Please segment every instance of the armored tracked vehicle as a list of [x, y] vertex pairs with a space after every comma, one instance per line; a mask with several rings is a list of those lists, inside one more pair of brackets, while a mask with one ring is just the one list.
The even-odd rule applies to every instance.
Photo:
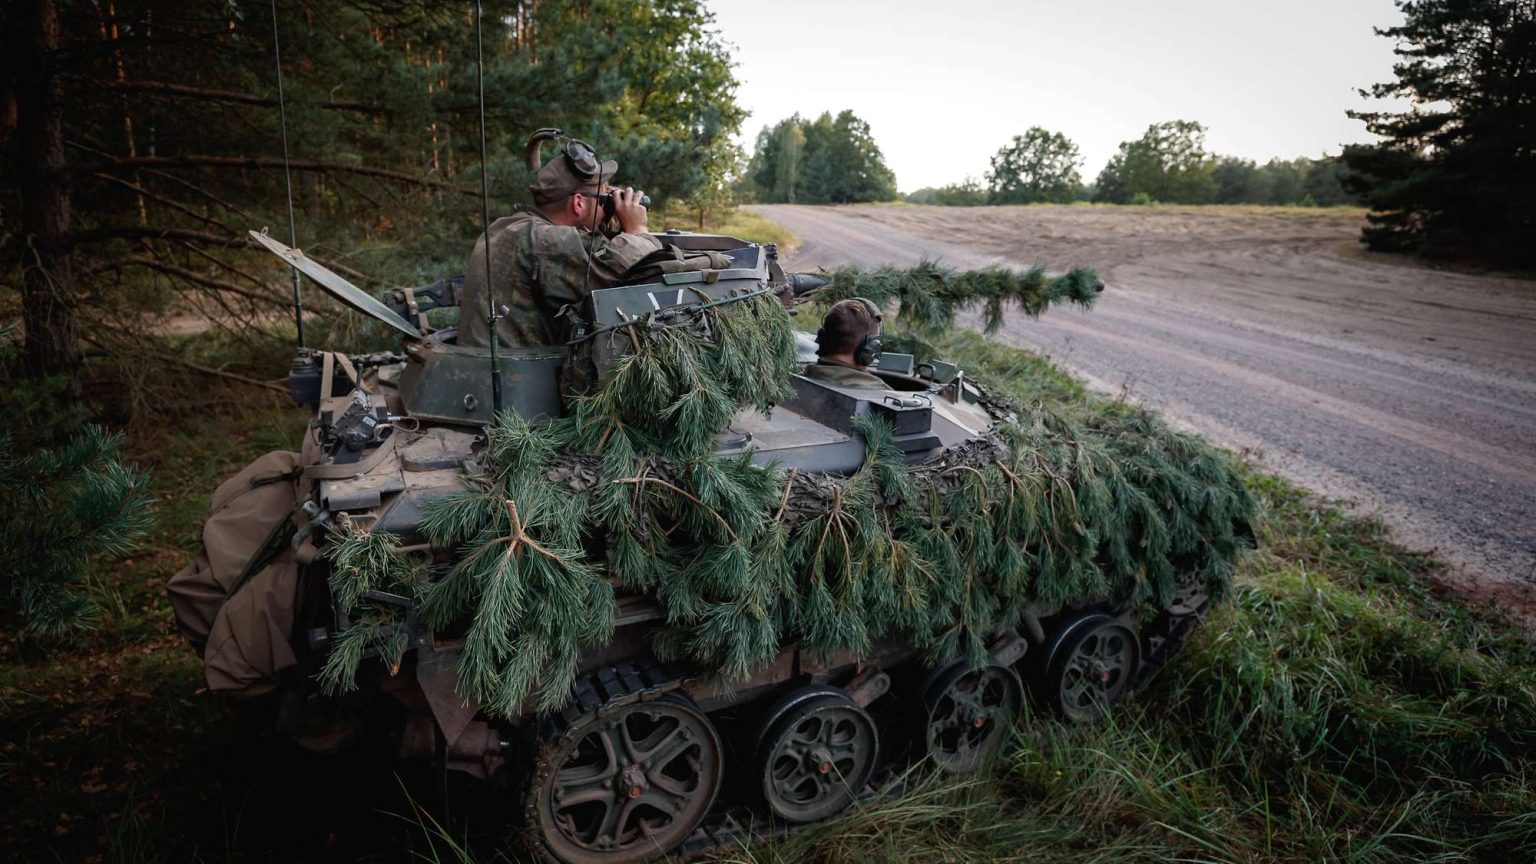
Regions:
[[[207, 524], [204, 553], [170, 586], [182, 627], [202, 652], [211, 689], [275, 704], [278, 727], [312, 749], [344, 747], [362, 724], [389, 722], [402, 756], [435, 760], [447, 769], [499, 780], [521, 791], [524, 817], [541, 852], [563, 862], [633, 861], [678, 854], [834, 817], [914, 762], [942, 772], [969, 773], [1003, 745], [1028, 703], [1075, 721], [1090, 721], [1150, 678], [1207, 610], [1220, 575], [1187, 553], [1207, 537], [1186, 541], [1170, 589], [1129, 591], [1113, 587], [987, 613], [1007, 626], [969, 635], [969, 651], [942, 637], [919, 646], [895, 629], [863, 640], [858, 650], [828, 650], [787, 618], [767, 661], [727, 674], [683, 650], [659, 651], [682, 612], [669, 606], [667, 585], [634, 585], [614, 574], [612, 534], [583, 530], [571, 549], [535, 544], [511, 501], [505, 552], [586, 568], [612, 590], [611, 628], [584, 641], [563, 699], [523, 697], [490, 709], [471, 696], [464, 660], [488, 611], [466, 608], [433, 626], [418, 597], [379, 581], [337, 589], [337, 568], [360, 566], [338, 548], [367, 536], [390, 538], [390, 550], [427, 589], [476, 552], [467, 545], [433, 543], [447, 501], [488, 485], [497, 449], [487, 437], [497, 403], [535, 430], [581, 404], [561, 397], [561, 370], [578, 353], [568, 345], [501, 351], [500, 394], [493, 393], [488, 350], [457, 345], [455, 329], [429, 327], [429, 311], [457, 305], [457, 280], [370, 296], [297, 251], [253, 231], [255, 239], [344, 302], [399, 332], [404, 351], [364, 356], [301, 351], [289, 375], [294, 398], [316, 412], [300, 452], [269, 454], [218, 489]], [[771, 412], [743, 407], [715, 439], [716, 455], [774, 471], [785, 489], [776, 519], [802, 490], [822, 490], [842, 507], [845, 481], [871, 463], [870, 429], [880, 428], [883, 463], [960, 483], [1016, 476], [996, 442], [1016, 417], [955, 365], [886, 352], [872, 368], [886, 389], [848, 389], [796, 374]], [[582, 357], [603, 381], [623, 367], [630, 326], [685, 326], [702, 311], [744, 297], [790, 299], [821, 281], [782, 272], [774, 248], [720, 236], [669, 233], [658, 238], [683, 250], [719, 252], [730, 264], [593, 292], [583, 314], [595, 334]], [[593, 485], [593, 458], [576, 454], [548, 482]], [[885, 489], [860, 504], [899, 519], [909, 504]], [[918, 528], [941, 533], [964, 515], [930, 508]], [[1079, 566], [1135, 570], [1107, 545]], [[1044, 482], [1069, 503], [1072, 483], [1036, 457]], [[1016, 555], [1020, 572], [1041, 570], [1048, 549]], [[387, 610], [361, 639], [356, 609]], [[1176, 506], [1168, 500], [1135, 500], [1155, 516]], [[699, 500], [674, 475], [653, 482]], [[815, 359], [808, 334], [800, 333], [801, 362]], [[1225, 547], [1210, 557], [1231, 562]]]

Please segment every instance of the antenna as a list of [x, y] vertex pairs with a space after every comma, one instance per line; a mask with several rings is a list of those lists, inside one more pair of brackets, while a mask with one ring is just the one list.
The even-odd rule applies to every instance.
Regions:
[[492, 421], [502, 409], [502, 398], [499, 356], [498, 315], [492, 280], [489, 226], [488, 177], [489, 166], [486, 146], [482, 24], [483, 14], [481, 0], [476, 0], [477, 73], [481, 164], [482, 217], [485, 254], [485, 290], [487, 301], [487, 321], [489, 328], [489, 339], [493, 412]]
[[[271, 7], [274, 37], [273, 41], [281, 124], [281, 134], [287, 201], [287, 213], [290, 230], [290, 247], [297, 247], [295, 215], [289, 156], [286, 113], [280, 50], [280, 41], [276, 0], [271, 0]], [[290, 266], [292, 281], [294, 312], [299, 348], [306, 349], [306, 342], [300, 291], [300, 273], [296, 267]]]

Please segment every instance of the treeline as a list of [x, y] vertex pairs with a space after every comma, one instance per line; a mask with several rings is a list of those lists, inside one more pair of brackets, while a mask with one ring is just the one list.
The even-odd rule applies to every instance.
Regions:
[[1412, 104], [1406, 111], [1349, 112], [1383, 140], [1380, 144], [1347, 146], [1342, 158], [1352, 172], [1346, 182], [1372, 209], [1362, 239], [1374, 249], [1480, 261], [1506, 266], [1536, 267], [1536, 3], [1526, 0], [1398, 0], [1404, 24], [1377, 32], [1395, 42], [1395, 80], [1362, 91], [1373, 97], [1402, 100]]
[[868, 123], [846, 109], [834, 117], [829, 111], [810, 122], [796, 114], [759, 132], [752, 156], [739, 185], [742, 199], [768, 203], [838, 204], [894, 200], [897, 196], [896, 181], [872, 135]]
[[9, 290], [0, 292], [0, 316], [24, 319], [24, 372], [75, 378], [85, 352], [130, 359], [162, 312], [192, 310], [237, 341], [292, 339], [272, 324], [288, 315], [286, 271], [249, 244], [244, 232], [265, 227], [288, 241], [284, 160], [273, 35], [280, 38], [298, 237], [306, 252], [362, 283], [368, 275], [398, 283], [437, 278], [459, 267], [479, 226], [479, 177], [488, 173], [495, 215], [526, 196], [522, 142], [537, 127], [560, 126], [621, 163], [620, 182], [646, 188], [660, 206], [668, 196], [706, 203], [722, 192], [741, 155], [731, 140], [742, 122], [731, 58], [701, 0], [486, 0], [484, 13], [485, 101], [489, 162], [480, 162], [475, 6], [414, 1], [280, 0], [274, 14], [266, 4], [192, 4], [170, 0], [21, 0], [0, 5], [0, 267]]
[[1066, 136], [1035, 127], [998, 150], [984, 179], [912, 192], [909, 201], [950, 205], [1090, 201], [1125, 203], [1365, 204], [1370, 210], [1361, 240], [1373, 249], [1516, 267], [1536, 267], [1536, 9], [1531, 0], [1397, 0], [1405, 23], [1377, 32], [1395, 42], [1394, 80], [1361, 91], [1367, 96], [1408, 102], [1406, 111], [1348, 111], [1382, 141], [1344, 147], [1339, 157], [1269, 161], [1265, 164], [1207, 153], [1203, 125], [1183, 120], [1154, 124], [1139, 139], [1123, 142], [1091, 184], [1082, 182], [1077, 148]]
[[983, 182], [972, 178], [943, 187], [919, 189], [905, 197], [912, 203], [963, 206], [999, 204], [1066, 203], [1084, 201], [1117, 204], [1239, 204], [1325, 206], [1353, 203], [1358, 199], [1343, 185], [1347, 171], [1338, 158], [1273, 159], [1261, 165], [1250, 159], [1212, 154], [1205, 149], [1205, 126], [1194, 121], [1178, 120], [1151, 125], [1140, 138], [1123, 142], [1091, 184], [1084, 182], [1080, 173], [1083, 163], [1077, 145], [1062, 133], [1034, 127], [1012, 139], [993, 156]]

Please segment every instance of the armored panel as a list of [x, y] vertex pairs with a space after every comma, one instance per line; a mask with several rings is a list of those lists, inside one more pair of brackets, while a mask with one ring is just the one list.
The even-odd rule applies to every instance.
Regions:
[[630, 349], [630, 341], [623, 336], [621, 325], [653, 313], [664, 322], [672, 309], [680, 315], [703, 304], [758, 290], [766, 284], [768, 276], [767, 259], [761, 246], [750, 246], [725, 252], [738, 267], [665, 274], [660, 281], [596, 290], [590, 294], [590, 319], [597, 331], [591, 342], [591, 356], [600, 377], [606, 376], [621, 356]]
[[[400, 378], [400, 393], [405, 408], [413, 418], [464, 426], [489, 424], [493, 411], [489, 350], [451, 344], [457, 333], [448, 329], [409, 347], [407, 364]], [[560, 416], [560, 373], [568, 354], [563, 346], [543, 346], [500, 350], [502, 405], [535, 424]]]
[[940, 440], [933, 432], [933, 405], [930, 395], [857, 388], [844, 388], [798, 375], [791, 379], [796, 394], [785, 406], [815, 422], [847, 435], [854, 434], [853, 421], [855, 417], [873, 415], [889, 424], [895, 434], [894, 445], [911, 460], [922, 459], [940, 445]]
[[[676, 307], [686, 308], [701, 303], [724, 298], [733, 293], [756, 290], [768, 279], [767, 258], [763, 247], [752, 245], [722, 251], [735, 266], [717, 270], [699, 270], [665, 274], [660, 281], [595, 290], [591, 293], [592, 321], [599, 328], [616, 325], [643, 315]], [[670, 243], [674, 238], [667, 235], [658, 235]]]
[[677, 229], [670, 229], [664, 232], [652, 234], [656, 239], [664, 243], [671, 244], [686, 250], [709, 251], [720, 251], [725, 252], [742, 249], [751, 245], [739, 239], [723, 235], [705, 234], [681, 231]]
[[913, 375], [915, 370], [915, 357], [911, 354], [885, 352], [878, 356], [874, 364], [876, 371], [904, 375]]

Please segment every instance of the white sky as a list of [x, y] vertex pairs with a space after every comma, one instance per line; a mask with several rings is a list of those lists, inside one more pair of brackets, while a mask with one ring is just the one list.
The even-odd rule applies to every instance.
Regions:
[[1391, 78], [1392, 43], [1371, 30], [1402, 22], [1391, 0], [969, 0], [820, 0], [707, 0], [724, 40], [734, 45], [740, 101], [752, 114], [743, 126], [743, 145], [749, 152], [759, 130], [797, 111], [808, 116], [849, 108], [868, 122], [903, 192], [983, 176], [992, 153], [1033, 124], [1067, 134], [1082, 150], [1084, 179], [1091, 182], [1121, 141], [1138, 138], [1150, 123], [1187, 118], [1206, 124], [1208, 150], [1258, 160], [1337, 153], [1342, 144], [1370, 140], [1362, 124], [1343, 115], [1348, 108], [1369, 107], [1356, 90]]

